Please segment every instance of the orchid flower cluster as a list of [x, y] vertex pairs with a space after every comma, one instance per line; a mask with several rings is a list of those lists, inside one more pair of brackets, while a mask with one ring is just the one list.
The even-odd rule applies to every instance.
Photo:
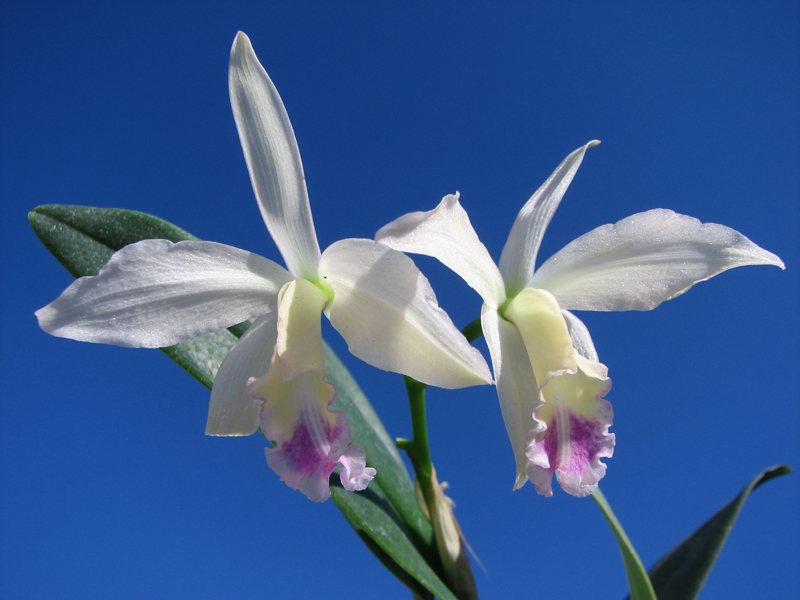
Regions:
[[[611, 405], [605, 398], [612, 385], [586, 326], [572, 311], [650, 310], [725, 270], [746, 265], [783, 265], [780, 259], [732, 229], [662, 209], [640, 213], [582, 235], [535, 269], [539, 247], [548, 225], [593, 141], [571, 153], [521, 208], [497, 264], [481, 242], [456, 194], [446, 196], [433, 211], [407, 213], [379, 230], [374, 239], [344, 239], [320, 251], [313, 222], [298, 145], [284, 105], [246, 35], [238, 33], [231, 52], [228, 89], [249, 175], [262, 216], [287, 268], [250, 252], [214, 242], [144, 240], [119, 249], [96, 276], [79, 278], [53, 302], [36, 312], [41, 328], [54, 336], [129, 347], [161, 348], [247, 321], [253, 322], [219, 366], [211, 393], [206, 434], [243, 437], [259, 430], [272, 445], [265, 450], [268, 464], [287, 485], [319, 503], [330, 496], [329, 478], [338, 466], [342, 486], [351, 493], [366, 489], [377, 474], [363, 448], [352, 442], [348, 414], [330, 408], [338, 393], [326, 375], [321, 328], [322, 313], [346, 341], [351, 354], [380, 369], [400, 373], [420, 383], [450, 389], [494, 384], [516, 463], [515, 490], [531, 480], [539, 494], [552, 497], [552, 474], [567, 493], [581, 497], [595, 493], [614, 449]], [[492, 370], [439, 306], [431, 284], [405, 253], [433, 256], [465, 280], [484, 302], [478, 319], [491, 356]], [[438, 513], [441, 556], [458, 557], [459, 534], [446, 497], [432, 472], [433, 503], [419, 502], [427, 515]]]

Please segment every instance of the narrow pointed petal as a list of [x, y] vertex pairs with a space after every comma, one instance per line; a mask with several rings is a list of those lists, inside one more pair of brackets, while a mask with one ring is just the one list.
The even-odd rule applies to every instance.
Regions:
[[250, 435], [258, 429], [261, 402], [252, 398], [246, 391], [249, 378], [261, 376], [269, 370], [277, 336], [277, 313], [273, 312], [263, 316], [255, 321], [224, 359], [217, 373], [213, 384], [205, 435], [222, 436], [241, 436]]
[[516, 476], [514, 489], [520, 488], [528, 479], [527, 469], [529, 461], [526, 456], [527, 438], [530, 431], [538, 427], [533, 417], [534, 410], [540, 403], [537, 383], [522, 339], [515, 326], [499, 316], [496, 310], [484, 304], [482, 311], [482, 326], [485, 338], [491, 354], [501, 410], [516, 461]]
[[533, 276], [532, 285], [550, 291], [564, 309], [606, 311], [651, 310], [663, 302], [682, 294], [694, 285], [731, 268], [748, 265], [772, 265], [784, 268], [782, 261], [775, 255], [759, 247], [737, 231], [718, 224], [703, 224], [698, 220], [663, 208], [629, 216], [615, 224], [602, 226], [578, 238], [550, 258]]
[[321, 341], [321, 313], [329, 298], [313, 284], [303, 279], [297, 279], [286, 285], [281, 291], [278, 312], [278, 335], [276, 348], [281, 360], [283, 380], [291, 380], [302, 371], [313, 370], [324, 371], [324, 362]]
[[276, 445], [265, 450], [268, 464], [290, 488], [300, 491], [313, 501], [321, 502], [330, 497], [329, 478], [337, 464], [344, 463], [342, 482], [347, 489], [363, 489], [375, 474], [374, 470], [362, 466], [360, 448], [348, 447], [352, 435], [346, 413], [329, 409], [337, 395], [336, 388], [325, 379], [324, 372], [315, 370], [305, 371], [287, 382], [281, 375], [280, 357], [275, 351], [269, 372], [262, 378], [252, 378], [248, 383], [248, 393], [261, 404], [259, 421], [263, 434]]
[[605, 474], [606, 466], [599, 458], [612, 457], [615, 440], [614, 434], [607, 433], [614, 417], [611, 404], [602, 398], [612, 386], [604, 366], [577, 355], [578, 371], [574, 374], [566, 374], [553, 378], [542, 390], [546, 402], [536, 409], [535, 416], [538, 423], [543, 426], [529, 432], [527, 457], [530, 461], [528, 468], [528, 477], [536, 486], [537, 492], [546, 496], [552, 496], [551, 478], [554, 471], [564, 491], [580, 498], [594, 493], [600, 480]]
[[505, 301], [504, 285], [500, 272], [485, 247], [480, 241], [470, 222], [468, 215], [459, 202], [459, 194], [446, 196], [436, 208], [430, 211], [409, 213], [388, 224], [379, 230], [375, 237], [376, 241], [402, 252], [422, 254], [436, 258], [460, 276], [490, 305], [496, 308]]
[[114, 254], [97, 276], [80, 278], [71, 284], [58, 299], [36, 312], [41, 328], [50, 334], [77, 340], [131, 347], [165, 347], [199, 335], [215, 331], [275, 310], [278, 290], [291, 278], [283, 268], [267, 259], [246, 251], [213, 242], [184, 241], [175, 243], [165, 240], [145, 240], [125, 247]]
[[506, 319], [515, 325], [522, 338], [537, 381], [540, 388], [544, 386], [554, 377], [568, 373], [575, 373], [577, 369], [575, 353], [566, 323], [558, 304], [551, 294], [545, 291], [531, 288], [526, 288], [520, 292], [508, 306], [505, 313]]
[[506, 285], [506, 291], [509, 296], [514, 296], [525, 287], [534, 287], [527, 284], [534, 271], [537, 254], [545, 231], [551, 220], [562, 198], [579, 167], [587, 149], [601, 143], [595, 140], [571, 153], [556, 169], [547, 180], [533, 195], [523, 207], [516, 218], [501, 256], [499, 267]]
[[573, 346], [578, 353], [591, 361], [599, 362], [599, 358], [588, 329], [584, 323], [577, 317], [569, 311], [562, 310], [562, 315], [565, 319]]
[[278, 92], [257, 58], [248, 37], [239, 31], [232, 48], [229, 69], [229, 92], [234, 115], [252, 184], [263, 218], [289, 269], [295, 276], [315, 281], [320, 251], [313, 223], [299, 150], [289, 118]]
[[450, 389], [491, 383], [491, 373], [479, 351], [470, 345], [438, 304], [428, 281], [406, 255], [371, 240], [349, 239], [337, 242], [324, 251], [319, 268], [320, 273], [334, 290], [334, 297], [327, 311], [332, 324], [347, 341], [350, 351], [365, 362], [382, 369], [408, 375], [424, 383]]

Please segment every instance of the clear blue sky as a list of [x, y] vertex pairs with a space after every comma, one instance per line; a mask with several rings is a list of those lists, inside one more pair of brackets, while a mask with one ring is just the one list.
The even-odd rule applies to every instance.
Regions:
[[[649, 313], [581, 314], [611, 375], [617, 446], [602, 487], [648, 567], [736, 494], [761, 469], [783, 461], [800, 468], [798, 378], [798, 204], [800, 188], [800, 9], [788, 2], [622, 3], [456, 4], [398, 3], [387, 9], [326, 3], [162, 3], [158, 6], [27, 2], [1, 4], [0, 196], [4, 210], [2, 312], [3, 391], [0, 418], [0, 595], [6, 598], [410, 598], [361, 543], [331, 502], [316, 506], [282, 484], [265, 463], [262, 440], [204, 437], [208, 392], [157, 351], [121, 349], [57, 339], [40, 332], [32, 312], [54, 299], [71, 280], [30, 231], [25, 214], [38, 204], [59, 203], [129, 208], [156, 214], [206, 239], [227, 243], [280, 260], [256, 207], [229, 106], [226, 62], [236, 30], [245, 30], [284, 100], [298, 139], [321, 247], [345, 237], [367, 237], [404, 212], [429, 209], [457, 189], [478, 233], [496, 259], [520, 206], [569, 152], [596, 137], [603, 143], [589, 151], [544, 240], [543, 259], [585, 231], [658, 206], [735, 228], [783, 259], [788, 268], [751, 267], [729, 271]], [[514, 461], [493, 388], [429, 392], [429, 426], [438, 477], [449, 482], [463, 530], [489, 573], [475, 572], [482, 598], [623, 598], [627, 588], [617, 548], [594, 503], [565, 495], [539, 498], [530, 485], [513, 493]], [[760, 488], [748, 503], [701, 598], [793, 597], [800, 589], [800, 476], [793, 474]], [[402, 380], [357, 362], [330, 327], [324, 331], [376, 407], [393, 437], [411, 435]], [[457, 325], [479, 316], [480, 300], [463, 282], [431, 260], [417, 259]]]

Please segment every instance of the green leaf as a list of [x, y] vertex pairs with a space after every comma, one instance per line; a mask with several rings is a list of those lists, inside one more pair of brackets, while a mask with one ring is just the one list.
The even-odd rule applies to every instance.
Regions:
[[[36, 208], [28, 214], [29, 221], [38, 238], [73, 277], [96, 275], [114, 252], [129, 244], [145, 239], [168, 239], [174, 242], [199, 239], [186, 231], [156, 217], [135, 211], [64, 205], [44, 205]], [[238, 338], [224, 329], [161, 350], [210, 390], [218, 367]]]
[[621, 551], [631, 593], [631, 597], [635, 600], [656, 600], [656, 594], [638, 555], [601, 491], [598, 488], [593, 495], [594, 500], [600, 508], [610, 527]]
[[[332, 497], [355, 530], [384, 564], [417, 595], [424, 597], [426, 593], [417, 580], [441, 599], [454, 597], [428, 563], [438, 564], [433, 548], [432, 529], [417, 505], [412, 482], [396, 448], [371, 405], [353, 378], [329, 346], [324, 344], [327, 376], [339, 391], [335, 407], [348, 413], [352, 431], [352, 440], [365, 450], [369, 466], [376, 468], [378, 474], [367, 492], [359, 494], [346, 493], [338, 484], [332, 487]], [[153, 216], [133, 211], [74, 206], [47, 205], [38, 207], [29, 214], [29, 221], [40, 240], [74, 277], [96, 275], [114, 251], [143, 239], [157, 238], [178, 241], [199, 239], [183, 230]], [[245, 323], [162, 349], [165, 353], [210, 390], [215, 376], [223, 359], [249, 325]]]
[[167, 239], [174, 242], [199, 239], [183, 230], [156, 217], [135, 211], [64, 205], [44, 205], [36, 208], [28, 214], [29, 221], [39, 239], [73, 277], [95, 275], [114, 252], [129, 244], [145, 239]]
[[[409, 583], [401, 576], [403, 571], [409, 574], [425, 588], [442, 600], [458, 600], [457, 598], [423, 557], [405, 533], [404, 529], [388, 502], [380, 484], [376, 485], [377, 477], [364, 492], [351, 493], [344, 490], [333, 477], [331, 483], [332, 496], [352, 527], [362, 536], [367, 535], [402, 571], [389, 568], [403, 583]], [[419, 589], [412, 584], [408, 587], [419, 596]], [[377, 553], [375, 554], [387, 565], [387, 560]]]
[[745, 502], [754, 489], [773, 478], [789, 473], [793, 470], [787, 465], [779, 465], [765, 470], [750, 482], [743, 491], [692, 534], [658, 561], [648, 573], [660, 600], [694, 600], [701, 590]]

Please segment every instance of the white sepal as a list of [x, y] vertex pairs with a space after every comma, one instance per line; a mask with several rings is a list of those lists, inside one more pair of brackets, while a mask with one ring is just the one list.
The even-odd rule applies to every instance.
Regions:
[[263, 218], [289, 269], [295, 276], [315, 281], [320, 251], [313, 223], [299, 148], [287, 113], [278, 92], [255, 54], [249, 39], [244, 33], [239, 32], [232, 47], [229, 68], [229, 92], [235, 120], [252, 184]]
[[55, 301], [36, 312], [41, 328], [50, 334], [77, 340], [131, 347], [165, 347], [199, 335], [215, 331], [275, 310], [278, 290], [291, 278], [286, 270], [270, 260], [249, 252], [214, 242], [184, 241], [175, 243], [165, 240], [144, 240], [125, 247], [113, 255], [97, 276], [80, 278], [71, 284]]
[[513, 225], [500, 259], [499, 268], [505, 282], [506, 292], [509, 296], [513, 296], [523, 289], [534, 271], [537, 254], [545, 231], [551, 219], [580, 165], [587, 149], [601, 143], [594, 140], [574, 151], [562, 162], [545, 182], [522, 207]]
[[434, 257], [461, 277], [489, 304], [496, 308], [505, 301], [504, 284], [499, 270], [474, 230], [467, 214], [459, 202], [459, 194], [445, 196], [437, 207], [431, 211], [409, 213], [382, 227], [375, 236], [376, 241], [402, 252], [421, 254]]

